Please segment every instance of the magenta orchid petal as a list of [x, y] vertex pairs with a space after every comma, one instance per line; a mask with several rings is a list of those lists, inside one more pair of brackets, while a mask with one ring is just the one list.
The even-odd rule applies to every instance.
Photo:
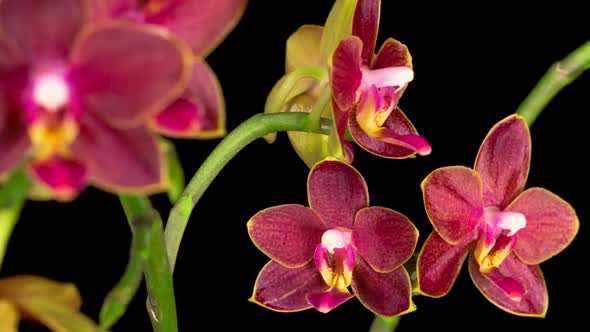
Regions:
[[[515, 255], [510, 255], [505, 259], [496, 272], [503, 276], [503, 280], [497, 275], [493, 276], [494, 282], [480, 272], [478, 266], [473, 257], [470, 258], [469, 265], [469, 271], [471, 278], [476, 286], [487, 299], [498, 307], [510, 313], [523, 316], [544, 317], [547, 311], [548, 305], [548, 295], [544, 277], [540, 268], [536, 265], [528, 265], [519, 260]], [[519, 300], [518, 293], [522, 293]], [[503, 289], [499, 288], [499, 284]]]
[[86, 30], [74, 48], [72, 58], [73, 73], [71, 78], [82, 97], [84, 109], [99, 116], [113, 125], [122, 126], [133, 126], [139, 124], [147, 116], [161, 110], [182, 94], [189, 78], [190, 51], [173, 38], [166, 37], [158, 28], [146, 25], [135, 25], [124, 22], [110, 22]]
[[256, 281], [251, 301], [269, 309], [276, 311], [287, 312], [299, 311], [311, 308], [312, 306], [307, 299], [308, 294], [325, 292], [328, 288], [313, 262], [311, 262], [299, 268], [287, 268], [276, 262], [270, 260], [263, 268], [260, 272]]
[[154, 192], [161, 190], [164, 185], [162, 175], [167, 173], [163, 169], [163, 159], [157, 143], [155, 139], [146, 128], [142, 127], [123, 129], [118, 129], [111, 127], [100, 119], [90, 114], [85, 114], [80, 124], [80, 133], [72, 146], [72, 150], [75, 156], [88, 167], [89, 178], [98, 186], [110, 191], [123, 192], [135, 192], [139, 191]]
[[309, 174], [308, 181], [308, 194], [309, 206], [321, 216], [323, 220], [329, 228], [341, 227], [352, 228], [356, 212], [369, 205], [369, 198], [366, 184], [361, 174], [354, 168], [347, 164], [333, 160], [328, 160], [317, 163], [312, 169]]
[[423, 137], [418, 135], [416, 130], [413, 125], [403, 112], [399, 108], [395, 108], [392, 112], [383, 125], [387, 135], [398, 140], [389, 142], [371, 137], [361, 128], [356, 118], [355, 111], [351, 111], [351, 115], [348, 122], [350, 132], [357, 144], [367, 151], [374, 154], [382, 157], [396, 159], [409, 157], [419, 151], [423, 154], [428, 154], [431, 149], [429, 144]]
[[148, 1], [146, 8], [146, 22], [163, 26], [186, 41], [191, 47], [194, 53], [200, 55], [204, 56], [217, 46], [230, 31], [234, 28], [245, 9], [247, 0], [161, 0], [159, 1]]
[[419, 290], [422, 294], [432, 297], [440, 297], [445, 295], [449, 292], [453, 285], [469, 252], [469, 245], [473, 240], [467, 239], [456, 245], [452, 245], [448, 243], [436, 232], [432, 232], [425, 242], [419, 254], [417, 264], [417, 271]]
[[65, 61], [71, 44], [84, 22], [85, 14], [84, 1], [76, 0], [1, 0], [0, 5], [0, 31], [11, 37], [13, 42], [17, 44], [21, 55], [26, 63], [34, 58], [43, 59], [49, 62], [56, 62]]
[[354, 156], [354, 151], [352, 145], [344, 139], [345, 137], [349, 112], [341, 109], [339, 107], [333, 98], [331, 103], [332, 107], [333, 128], [336, 128], [330, 134], [328, 141], [328, 150], [332, 152], [332, 155], [340, 153], [341, 157], [345, 159], [348, 163], [352, 163]]
[[37, 181], [50, 189], [55, 199], [64, 201], [74, 199], [86, 184], [87, 176], [87, 169], [83, 164], [75, 160], [62, 158], [55, 156], [47, 160], [35, 162], [30, 166], [30, 171]]
[[371, 65], [371, 69], [377, 69], [391, 67], [405, 67], [412, 68], [412, 58], [408, 49], [407, 46], [396, 40], [392, 38], [388, 38], [382, 45], [379, 51], [375, 57]]
[[357, 91], [361, 84], [362, 78], [361, 66], [362, 64], [361, 54], [363, 46], [362, 42], [358, 37], [352, 36], [342, 40], [334, 51], [332, 56], [331, 79], [332, 92], [335, 101], [339, 108], [344, 111], [348, 111], [354, 104], [357, 100]]
[[359, 301], [368, 309], [376, 314], [384, 316], [393, 316], [413, 311], [415, 307], [411, 300], [411, 287], [409, 275], [406, 270], [402, 267], [387, 273], [380, 273], [375, 271], [361, 258], [353, 273], [352, 288]]
[[363, 44], [362, 59], [363, 64], [370, 65], [375, 47], [379, 23], [380, 9], [381, 1], [377, 0], [359, 0], [357, 3], [354, 14], [352, 28], [352, 34], [360, 38]]
[[3, 100], [0, 94], [0, 176], [0, 180], [22, 161], [26, 154], [27, 150], [30, 146], [30, 142], [24, 121], [16, 114], [5, 109], [2, 104]]
[[579, 229], [579, 221], [575, 211], [569, 204], [558, 196], [542, 188], [530, 188], [517, 197], [505, 210], [518, 212], [524, 215], [526, 219], [526, 226], [517, 233], [518, 239], [514, 252], [524, 262], [530, 265], [538, 264], [550, 258], [560, 252], [572, 242]]
[[320, 293], [315, 293], [308, 295], [307, 299], [310, 304], [317, 310], [323, 313], [327, 313], [329, 312], [346, 301], [354, 297], [354, 295], [350, 293], [344, 292], [340, 292], [335, 286], [332, 290]]
[[421, 184], [426, 212], [434, 228], [444, 240], [454, 245], [467, 237], [473, 232], [484, 212], [481, 196], [482, 188], [481, 180], [475, 170], [460, 166], [451, 166], [437, 169], [428, 175]]
[[371, 207], [362, 209], [357, 213], [352, 232], [354, 246], [362, 258], [377, 272], [390, 272], [402, 265], [410, 258], [416, 247], [418, 236], [418, 231], [414, 225], [403, 215], [396, 211], [381, 207]]
[[316, 246], [320, 243], [323, 232], [327, 229], [324, 223], [316, 212], [302, 205], [288, 204], [273, 207], [260, 211], [248, 221], [247, 226], [250, 237], [256, 246], [271, 259], [287, 267], [300, 267], [312, 260]]
[[523, 190], [529, 171], [531, 148], [531, 141], [528, 127], [524, 118], [518, 115], [512, 115], [497, 123], [488, 133], [479, 150], [475, 164], [475, 170], [480, 174], [483, 184], [483, 202], [485, 206], [495, 206], [503, 210]]
[[90, 20], [95, 22], [100, 20], [109, 19], [115, 17], [122, 17], [133, 18], [134, 15], [139, 15], [136, 13], [139, 5], [138, 0], [87, 0], [88, 4], [90, 8]]
[[221, 136], [225, 134], [225, 106], [220, 85], [215, 74], [207, 64], [201, 60], [196, 60], [191, 73], [191, 77], [186, 90], [181, 98], [178, 99], [165, 109], [153, 117], [153, 127], [159, 132], [168, 136], [184, 138], [211, 138]]

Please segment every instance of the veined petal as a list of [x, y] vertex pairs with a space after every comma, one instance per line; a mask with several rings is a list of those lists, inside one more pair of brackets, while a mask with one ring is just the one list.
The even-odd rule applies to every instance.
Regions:
[[353, 18], [352, 30], [352, 34], [359, 37], [362, 41], [363, 46], [362, 59], [363, 64], [369, 65], [371, 62], [376, 44], [376, 41], [379, 24], [380, 14], [380, 10], [381, 0], [358, 0], [357, 3]]
[[136, 25], [124, 22], [111, 22], [93, 25], [84, 31], [74, 47], [72, 58], [73, 65], [72, 80], [82, 97], [85, 109], [98, 115], [104, 120], [118, 126], [135, 126], [148, 116], [160, 111], [182, 94], [189, 79], [192, 57], [189, 49], [177, 40], [168, 36], [159, 28], [147, 25]]
[[320, 243], [323, 232], [327, 229], [324, 223], [316, 212], [301, 205], [290, 204], [272, 207], [261, 211], [254, 215], [247, 223], [247, 228], [251, 239], [258, 248], [273, 260], [287, 267], [300, 267], [312, 260], [316, 248]]
[[386, 316], [394, 316], [410, 312], [415, 310], [415, 306], [411, 299], [411, 287], [409, 275], [406, 270], [402, 267], [387, 273], [380, 273], [375, 271], [361, 258], [353, 273], [352, 289], [359, 300], [365, 307], [377, 315]]
[[296, 268], [287, 268], [276, 262], [270, 260], [263, 268], [258, 275], [250, 301], [272, 310], [282, 312], [291, 312], [304, 310], [312, 307], [307, 298], [308, 294], [324, 292], [328, 287], [324, 282], [314, 263], [310, 262], [302, 267]]
[[339, 108], [346, 112], [349, 111], [357, 100], [357, 91], [361, 84], [362, 78], [362, 73], [361, 69], [362, 63], [361, 54], [363, 46], [362, 42], [357, 36], [351, 36], [341, 41], [338, 45], [331, 57], [330, 77], [333, 95], [336, 102]]
[[354, 295], [348, 292], [343, 292], [339, 291], [335, 286], [332, 290], [320, 293], [316, 293], [310, 294], [307, 298], [310, 304], [319, 311], [323, 313], [327, 313], [329, 312], [346, 301], [354, 297]]
[[286, 58], [285, 62], [286, 68], [286, 72], [290, 72], [301, 67], [316, 66], [320, 66], [320, 49], [319, 49], [323, 27], [316, 25], [302, 25], [287, 39], [286, 48]]
[[354, 157], [351, 145], [345, 141], [345, 137], [348, 119], [350, 112], [339, 108], [333, 97], [332, 100], [330, 109], [332, 117], [333, 128], [328, 137], [328, 155], [337, 159], [351, 163]]
[[168, 136], [182, 138], [214, 138], [222, 136], [226, 133], [225, 124], [225, 105], [221, 87], [214, 72], [203, 60], [196, 60], [193, 65], [191, 77], [186, 90], [182, 96], [161, 112], [151, 118], [151, 125], [159, 132]]
[[67, 159], [56, 155], [46, 160], [36, 161], [30, 165], [30, 171], [36, 180], [51, 191], [55, 199], [63, 201], [67, 201], [76, 197], [81, 190], [85, 187], [88, 177], [88, 173], [85, 165], [74, 159]]
[[474, 170], [460, 166], [441, 167], [433, 171], [423, 180], [421, 184], [426, 212], [434, 228], [444, 240], [452, 244], [456, 244], [471, 234], [479, 222], [484, 210], [481, 197], [482, 186], [480, 178]]
[[20, 315], [15, 305], [9, 301], [4, 300], [0, 300], [0, 317], [3, 317], [0, 321], [0, 331], [7, 332], [18, 332], [18, 324], [20, 319]]
[[352, 25], [355, 7], [356, 9], [357, 0], [335, 0], [331, 10], [325, 23], [320, 45], [320, 51], [322, 64], [327, 63], [329, 57], [336, 48], [340, 41], [351, 35], [352, 31]]
[[374, 270], [378, 272], [390, 272], [402, 265], [410, 258], [416, 247], [418, 236], [418, 231], [406, 216], [396, 211], [381, 207], [369, 207], [360, 210], [356, 216], [352, 231], [353, 243], [357, 251]]
[[318, 163], [311, 169], [308, 179], [308, 194], [309, 206], [321, 216], [328, 228], [343, 227], [350, 229], [353, 225], [356, 212], [363, 208], [368, 207], [369, 203], [368, 190], [365, 181], [360, 173], [353, 167], [345, 163], [334, 160], [326, 160]]
[[[4, 114], [1, 109], [2, 105], [0, 104], [0, 118], [4, 117], [0, 122], [0, 151], [3, 151], [0, 154], [0, 181], [6, 174], [10, 173], [25, 156], [26, 152], [30, 145], [29, 137], [27, 134], [26, 125], [21, 117], [15, 112], [8, 113], [7, 110]], [[2, 102], [1, 97], [0, 98], [0, 103]]]
[[520, 195], [504, 210], [522, 213], [526, 219], [526, 226], [517, 233], [518, 240], [514, 252], [524, 262], [530, 265], [538, 264], [559, 253], [572, 242], [579, 229], [579, 221], [575, 211], [571, 205], [558, 196], [543, 188], [529, 188]]
[[[215, 48], [236, 25], [242, 16], [247, 4], [246, 0], [153, 0], [147, 2], [146, 13], [146, 22], [163, 26], [186, 41], [191, 47], [194, 53], [203, 56], [205, 56]], [[157, 3], [157, 9], [153, 12], [150, 7], [150, 3]]]
[[81, 120], [80, 132], [72, 147], [73, 154], [87, 166], [89, 179], [98, 186], [107, 190], [118, 193], [157, 192], [164, 190], [167, 171], [164, 166], [164, 159], [155, 139], [145, 127], [122, 129], [113, 128], [99, 118], [87, 113]]
[[419, 293], [432, 297], [441, 297], [447, 294], [452, 287], [460, 271], [464, 261], [469, 251], [469, 245], [473, 240], [467, 239], [456, 245], [452, 245], [448, 243], [436, 232], [432, 232], [425, 242], [419, 254], [417, 262], [417, 274]]
[[413, 68], [412, 57], [406, 45], [393, 38], [388, 38], [382, 45], [373, 61], [371, 65], [372, 70], [390, 67], [404, 67]]
[[[519, 260], [515, 255], [509, 255], [496, 271], [506, 278], [504, 283], [500, 283], [504, 290], [498, 287], [498, 279], [495, 283], [479, 272], [478, 266], [473, 257], [470, 258], [469, 265], [470, 276], [474, 283], [481, 292], [488, 300], [501, 309], [513, 314], [521, 316], [544, 317], [547, 311], [548, 305], [548, 295], [544, 277], [540, 269], [537, 265], [528, 265]], [[520, 300], [516, 301], [515, 292], [523, 292]], [[518, 290], [517, 284], [521, 286], [522, 290]], [[512, 297], [507, 294], [508, 293], [512, 294]]]
[[33, 59], [40, 61], [62, 61], [66, 59], [71, 44], [84, 23], [86, 18], [86, 2], [78, 0], [1, 0], [0, 5], [0, 31], [11, 37], [14, 42], [18, 44], [22, 58], [29, 61]]
[[370, 137], [360, 126], [357, 120], [356, 111], [351, 111], [348, 121], [348, 126], [351, 134], [357, 144], [370, 153], [386, 158], [397, 159], [407, 158], [413, 155], [418, 151], [425, 155], [429, 153], [430, 146], [426, 140], [421, 136], [419, 136], [414, 126], [403, 112], [399, 108], [395, 108], [392, 112], [383, 125], [384, 137], [389, 137], [388, 141]]
[[531, 148], [530, 132], [524, 118], [518, 115], [511, 115], [497, 123], [486, 136], [479, 150], [475, 164], [475, 170], [480, 174], [483, 185], [483, 202], [485, 206], [495, 206], [503, 210], [523, 190], [529, 171]]

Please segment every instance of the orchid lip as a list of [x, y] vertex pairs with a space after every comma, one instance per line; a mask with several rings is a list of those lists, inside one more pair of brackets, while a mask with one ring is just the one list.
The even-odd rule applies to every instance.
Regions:
[[500, 233], [504, 232], [506, 236], [510, 237], [515, 235], [518, 231], [526, 227], [526, 219], [524, 215], [517, 212], [501, 211], [496, 207], [487, 207], [484, 214], [485, 224], [491, 227], [494, 229], [494, 233], [499, 235]]
[[395, 91], [397, 92], [406, 86], [408, 83], [412, 81], [414, 77], [414, 73], [412, 69], [408, 67], [387, 67], [373, 70], [367, 69], [362, 69], [362, 80], [365, 86], [375, 85], [377, 88], [388, 87], [396, 87]]

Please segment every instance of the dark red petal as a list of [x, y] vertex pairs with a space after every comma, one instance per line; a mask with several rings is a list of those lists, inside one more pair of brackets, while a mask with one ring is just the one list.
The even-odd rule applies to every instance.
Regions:
[[352, 29], [352, 34], [359, 37], [363, 43], [362, 60], [363, 64], [368, 65], [371, 63], [376, 43], [376, 39], [378, 31], [380, 14], [380, 8], [381, 0], [358, 0], [354, 14]]
[[371, 207], [362, 209], [357, 213], [352, 232], [354, 246], [358, 252], [372, 268], [379, 272], [390, 272], [402, 265], [410, 258], [416, 247], [418, 236], [418, 231], [406, 216], [396, 211], [381, 207]]
[[481, 196], [482, 185], [478, 174], [472, 169], [460, 166], [450, 166], [437, 169], [429, 174], [423, 181], [421, 185], [424, 199], [424, 205], [428, 216], [434, 228], [444, 240], [452, 244], [456, 244], [471, 234], [479, 223], [484, 211]]
[[312, 306], [307, 299], [308, 295], [314, 293], [320, 293], [324, 291], [328, 288], [313, 262], [311, 262], [299, 268], [287, 268], [276, 262], [270, 260], [263, 268], [258, 275], [250, 302], [251, 301], [272, 310], [276, 311], [287, 312], [299, 311], [311, 308]]
[[298, 267], [304, 265], [312, 259], [316, 248], [320, 244], [322, 235], [326, 228], [326, 226], [316, 212], [304, 206], [291, 204], [272, 207], [261, 211], [256, 214], [248, 221], [247, 226], [250, 237], [256, 246], [270, 258], [287, 267]]
[[86, 113], [82, 118], [79, 135], [72, 146], [73, 154], [88, 167], [89, 177], [96, 185], [117, 193], [156, 192], [163, 190], [166, 170], [163, 170], [163, 159], [156, 141], [147, 129], [143, 127], [124, 129], [113, 128], [100, 119], [95, 117], [91, 114]]
[[328, 228], [343, 227], [350, 229], [353, 225], [354, 219], [358, 210], [369, 206], [369, 198], [366, 184], [361, 174], [353, 167], [345, 163], [334, 160], [326, 160], [320, 162], [313, 167], [309, 174], [308, 181], [308, 198], [310, 207], [320, 215]]
[[353, 36], [341, 41], [333, 52], [331, 60], [331, 86], [334, 99], [340, 109], [344, 111], [349, 111], [356, 102], [356, 93], [361, 84], [362, 76], [361, 68], [362, 64], [361, 55], [363, 45], [361, 40], [357, 37]]
[[464, 261], [469, 251], [469, 245], [472, 241], [466, 240], [456, 245], [452, 245], [448, 243], [435, 232], [432, 232], [424, 244], [419, 254], [417, 264], [417, 273], [419, 290], [422, 294], [433, 297], [440, 297], [445, 295], [449, 292], [458, 276]]
[[531, 142], [529, 130], [525, 120], [520, 115], [512, 115], [497, 123], [486, 136], [479, 150], [475, 164], [475, 170], [480, 174], [483, 185], [483, 202], [485, 206], [495, 206], [503, 210], [523, 190], [529, 171], [531, 148]]
[[148, 25], [135, 25], [123, 22], [113, 22], [89, 27], [78, 41], [72, 55], [73, 69], [71, 78], [82, 97], [85, 110], [90, 111], [112, 124], [121, 127], [133, 127], [144, 121], [149, 115], [159, 112], [183, 93], [190, 77], [190, 69], [189, 62], [192, 56], [188, 48], [173, 38], [166, 37], [159, 28]]
[[579, 220], [573, 207], [558, 196], [542, 188], [532, 188], [525, 191], [520, 195], [507, 207], [505, 211], [511, 211], [523, 214], [526, 220], [526, 226], [518, 231], [515, 252], [520, 259], [530, 265], [538, 264], [552, 257], [560, 252], [572, 242], [579, 229]]
[[416, 309], [411, 299], [411, 287], [409, 275], [405, 269], [401, 267], [391, 272], [385, 273], [380, 273], [375, 271], [361, 258], [353, 273], [352, 288], [359, 301], [368, 309], [378, 315], [385, 316], [393, 316], [409, 312]]
[[[508, 288], [503, 290], [490, 280], [479, 272], [478, 266], [473, 257], [470, 258], [469, 265], [470, 276], [477, 287], [488, 300], [498, 307], [510, 313], [522, 316], [544, 317], [547, 311], [548, 305], [548, 295], [544, 277], [540, 268], [536, 265], [527, 265], [521, 261], [514, 255], [509, 255], [498, 268], [498, 272], [506, 278], [511, 278], [503, 286]], [[514, 288], [516, 282], [524, 289], [524, 293], [519, 301], [515, 301], [513, 297], [509, 296], [506, 291]]]
[[74, 39], [85, 22], [85, 14], [84, 1], [76, 0], [1, 0], [0, 5], [0, 30], [14, 42], [18, 45], [22, 57], [29, 61], [34, 61], [39, 65], [41, 61], [54, 62], [64, 62]]

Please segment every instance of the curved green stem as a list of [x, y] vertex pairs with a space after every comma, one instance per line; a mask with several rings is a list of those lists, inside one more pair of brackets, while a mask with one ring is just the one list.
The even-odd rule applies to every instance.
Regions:
[[129, 304], [135, 295], [143, 279], [145, 265], [149, 257], [149, 251], [152, 246], [151, 242], [154, 219], [137, 218], [133, 218], [134, 213], [132, 208], [129, 207], [132, 203], [130, 199], [121, 197], [121, 199], [124, 209], [127, 205], [127, 212], [128, 220], [133, 234], [132, 239], [129, 261], [123, 275], [119, 281], [106, 297], [99, 315], [99, 320], [101, 328], [106, 330], [111, 328], [124, 314]]
[[157, 211], [152, 207], [151, 203], [147, 197], [139, 196], [120, 196], [120, 200], [132, 229], [134, 237], [142, 235], [137, 232], [137, 227], [149, 227], [148, 239], [144, 239], [149, 243], [149, 250], [145, 266], [145, 275], [149, 297], [147, 303], [148, 312], [155, 332], [178, 332], [175, 296], [174, 297], [173, 281], [167, 254], [165, 249], [161, 217]]
[[376, 314], [369, 330], [369, 332], [391, 332], [395, 331], [399, 323], [400, 316], [389, 317], [385, 317], [377, 315]]
[[[188, 184], [180, 198], [170, 211], [165, 230], [165, 242], [172, 272], [173, 272], [182, 237], [194, 207], [210, 184], [227, 163], [241, 150], [256, 139], [270, 133], [281, 131], [311, 131], [311, 121], [308, 113], [297, 112], [292, 113], [256, 114], [236, 128], [221, 141], [197, 171]], [[317, 133], [328, 134], [329, 129], [328, 121], [323, 121]]]
[[14, 172], [4, 185], [0, 189], [0, 266], [1, 268], [5, 253], [10, 237], [18, 219], [27, 197], [27, 193], [31, 184], [29, 179], [23, 170], [19, 170]]
[[572, 82], [586, 70], [590, 67], [590, 41], [588, 41], [575, 50], [562, 60], [552, 65], [517, 109], [516, 113], [524, 117], [530, 126], [546, 106], [560, 90]]

